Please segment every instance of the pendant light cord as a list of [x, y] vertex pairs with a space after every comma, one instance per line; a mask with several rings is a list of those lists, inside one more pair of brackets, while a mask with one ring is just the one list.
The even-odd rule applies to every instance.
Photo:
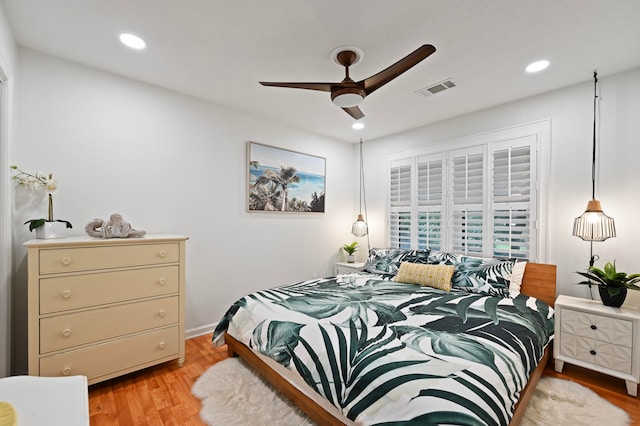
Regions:
[[[362, 213], [362, 205], [364, 202], [364, 213], [365, 220], [368, 228], [368, 218], [366, 202], [366, 193], [364, 183], [363, 146], [363, 141], [360, 137], [360, 213]], [[368, 254], [371, 248], [370, 245], [370, 233], [371, 232], [367, 231], [367, 244], [368, 248], [367, 252]]]
[[[595, 190], [596, 168], [596, 127], [597, 105], [597, 72], [598, 71], [594, 70], [594, 92], [593, 115], [593, 137], [592, 160], [592, 200], [595, 200]], [[595, 262], [599, 257], [598, 255], [594, 255], [593, 250], [593, 241], [590, 241], [590, 253], [589, 270], [593, 267]], [[594, 300], [591, 283], [589, 286], [589, 292], [591, 300]]]
[[596, 165], [596, 121], [597, 97], [597, 71], [594, 71], [594, 92], [593, 115], [593, 139], [592, 162], [592, 199], [595, 199], [595, 187]]
[[359, 191], [359, 213], [362, 214], [362, 205], [363, 185], [363, 160], [362, 156], [363, 148], [362, 150], [363, 142], [361, 138], [360, 141], [360, 153], [359, 157], [360, 162]]

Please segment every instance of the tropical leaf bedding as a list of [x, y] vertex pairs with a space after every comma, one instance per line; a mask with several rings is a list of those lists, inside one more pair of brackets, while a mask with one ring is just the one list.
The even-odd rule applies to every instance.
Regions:
[[433, 288], [385, 280], [382, 276], [362, 273], [308, 281], [256, 292], [240, 299], [231, 306], [214, 332], [213, 343], [222, 344], [225, 331], [238, 340], [299, 374], [309, 386], [341, 410], [346, 417], [358, 423], [368, 425], [405, 424], [508, 425], [520, 394], [553, 335], [553, 309], [535, 298], [519, 295], [512, 299], [458, 291], [447, 292]]

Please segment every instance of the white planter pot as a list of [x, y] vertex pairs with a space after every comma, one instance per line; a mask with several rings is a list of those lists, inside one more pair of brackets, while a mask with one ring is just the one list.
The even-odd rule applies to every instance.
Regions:
[[347, 262], [350, 263], [354, 263], [355, 261], [355, 255], [348, 255], [347, 258]]
[[66, 224], [63, 222], [46, 222], [41, 226], [36, 229], [36, 239], [57, 239], [66, 237]]

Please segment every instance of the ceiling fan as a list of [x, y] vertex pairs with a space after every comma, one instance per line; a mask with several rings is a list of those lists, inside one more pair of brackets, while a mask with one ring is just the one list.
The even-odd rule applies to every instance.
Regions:
[[269, 86], [304, 89], [330, 92], [333, 103], [341, 108], [351, 116], [357, 120], [365, 116], [358, 106], [365, 97], [416, 65], [436, 51], [434, 46], [425, 44], [392, 65], [376, 74], [360, 81], [356, 82], [349, 77], [349, 67], [359, 59], [358, 53], [353, 50], [343, 50], [336, 53], [335, 61], [345, 67], [345, 77], [340, 83], [318, 83], [259, 82], [264, 86]]

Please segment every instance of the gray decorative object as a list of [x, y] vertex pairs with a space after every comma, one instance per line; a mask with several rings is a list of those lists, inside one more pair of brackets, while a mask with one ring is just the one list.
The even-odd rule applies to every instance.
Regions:
[[94, 219], [85, 226], [85, 231], [89, 236], [97, 238], [118, 238], [141, 237], [145, 235], [147, 231], [141, 230], [135, 230], [128, 222], [124, 221], [121, 215], [114, 212], [106, 222], [101, 219]]

